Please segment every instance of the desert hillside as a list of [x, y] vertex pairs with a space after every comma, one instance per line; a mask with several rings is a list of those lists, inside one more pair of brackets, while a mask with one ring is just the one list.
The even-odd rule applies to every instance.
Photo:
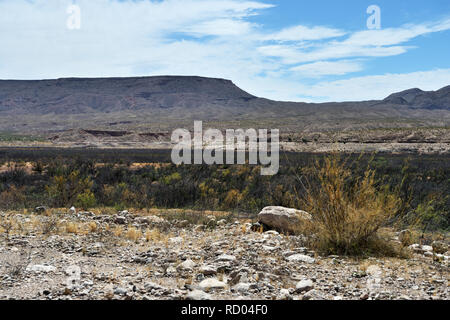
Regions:
[[237, 87], [231, 80], [196, 77], [162, 76], [135, 78], [97, 78], [89, 79], [75, 78], [33, 81], [0, 81], [0, 132], [4, 133], [1, 139], [3, 145], [32, 145], [86, 147], [169, 148], [170, 132], [179, 127], [192, 129], [194, 120], [203, 120], [205, 125], [221, 129], [232, 128], [281, 128], [281, 140], [286, 143], [285, 148], [289, 150], [312, 152], [328, 151], [337, 143], [347, 151], [379, 150], [398, 151], [442, 152], [448, 150], [450, 118], [450, 86], [431, 92], [414, 89], [392, 94], [384, 100], [317, 104], [274, 101], [254, 96]]

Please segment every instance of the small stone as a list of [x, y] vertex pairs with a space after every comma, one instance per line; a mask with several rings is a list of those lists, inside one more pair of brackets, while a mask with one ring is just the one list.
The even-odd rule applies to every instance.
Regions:
[[359, 299], [362, 300], [367, 300], [369, 297], [369, 293], [363, 293], [360, 297]]
[[217, 267], [209, 265], [204, 265], [200, 267], [199, 272], [206, 276], [213, 275], [215, 275], [217, 272]]
[[242, 293], [247, 293], [250, 288], [252, 284], [248, 283], [237, 283], [233, 288], [233, 290]]
[[186, 297], [187, 300], [211, 300], [211, 295], [203, 291], [199, 290], [194, 290], [190, 292], [189, 292]]
[[46, 273], [55, 272], [57, 267], [45, 265], [31, 265], [33, 266], [28, 266], [25, 271], [29, 271], [39, 273]]
[[121, 295], [126, 295], [128, 291], [127, 290], [126, 288], [118, 287], [114, 289], [114, 294]]
[[217, 221], [217, 226], [225, 226], [227, 223], [228, 222], [224, 219], [220, 219], [222, 220]]
[[114, 222], [117, 224], [125, 225], [127, 221], [125, 217], [123, 216], [116, 216]]
[[38, 214], [44, 213], [47, 209], [45, 206], [39, 206], [35, 208], [35, 212]]
[[280, 291], [279, 300], [292, 300], [292, 296], [289, 290], [287, 289], [281, 289]]
[[167, 289], [160, 285], [153, 282], [146, 282], [144, 286], [145, 291], [147, 292], [151, 292], [153, 290], [162, 290]]
[[177, 223], [177, 225], [178, 227], [183, 228], [187, 227], [189, 225], [189, 221], [188, 220], [184, 220]]
[[287, 256], [287, 260], [291, 262], [300, 262], [311, 263], [309, 264], [315, 263], [315, 259], [309, 256], [301, 254], [294, 254], [288, 257]]
[[209, 278], [204, 280], [199, 284], [199, 287], [204, 290], [215, 289], [224, 289], [226, 288], [226, 284], [223, 282], [215, 278]]
[[170, 243], [175, 244], [181, 244], [183, 242], [183, 238], [181, 237], [172, 237], [174, 238], [170, 238], [169, 241]]
[[196, 266], [195, 262], [194, 262], [190, 259], [188, 259], [186, 260], [179, 265], [178, 267], [183, 270], [191, 270]]
[[81, 211], [77, 214], [80, 216], [91, 217], [95, 217], [95, 214], [93, 212], [85, 211]]
[[218, 261], [235, 261], [236, 259], [236, 257], [231, 255], [223, 254], [219, 256], [215, 259]]
[[166, 274], [171, 275], [173, 275], [177, 273], [177, 271], [175, 267], [173, 266], [169, 266], [166, 270]]
[[314, 285], [312, 281], [310, 280], [301, 280], [303, 281], [299, 281], [296, 286], [296, 291], [297, 293], [301, 293], [306, 291], [310, 291], [313, 287]]

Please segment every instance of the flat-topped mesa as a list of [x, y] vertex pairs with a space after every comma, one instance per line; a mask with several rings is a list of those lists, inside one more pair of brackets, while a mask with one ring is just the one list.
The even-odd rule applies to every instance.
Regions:
[[51, 113], [80, 114], [90, 112], [115, 112], [159, 108], [185, 107], [190, 108], [215, 102], [235, 100], [244, 102], [255, 98], [254, 96], [240, 89], [229, 80], [222, 79], [182, 76], [159, 76], [155, 77], [113, 78], [67, 78], [52, 80], [0, 80], [0, 110], [22, 110], [28, 113]]

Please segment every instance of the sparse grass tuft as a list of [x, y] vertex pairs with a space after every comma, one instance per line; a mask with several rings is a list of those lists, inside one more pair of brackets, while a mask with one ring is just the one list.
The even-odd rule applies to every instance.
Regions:
[[135, 242], [138, 242], [139, 239], [142, 238], [142, 232], [138, 229], [134, 227], [129, 227], [126, 234], [126, 238]]
[[89, 221], [88, 228], [89, 232], [92, 233], [96, 232], [98, 230], [98, 226], [96, 222], [92, 221], [90, 223]]
[[73, 222], [70, 222], [66, 224], [66, 232], [69, 233], [78, 234], [80, 231], [80, 229], [78, 224]]

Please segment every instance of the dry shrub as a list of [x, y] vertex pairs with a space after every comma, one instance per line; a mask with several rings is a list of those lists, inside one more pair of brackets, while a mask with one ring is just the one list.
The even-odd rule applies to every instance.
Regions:
[[55, 216], [49, 216], [44, 218], [41, 224], [42, 232], [42, 234], [47, 235], [54, 233], [58, 231], [58, 218]]
[[322, 165], [317, 161], [315, 166], [312, 170], [312, 178], [315, 182], [308, 185], [305, 196], [302, 202], [305, 210], [312, 214], [312, 223], [307, 227], [314, 235], [313, 246], [320, 251], [329, 254], [346, 254], [350, 255], [369, 254], [392, 254], [387, 242], [380, 238], [377, 232], [382, 226], [386, 225], [396, 212], [400, 204], [399, 198], [394, 194], [390, 193], [387, 187], [378, 187], [374, 177], [375, 171], [367, 167], [362, 176], [356, 178], [347, 165], [347, 161], [343, 160], [336, 154], [325, 158]]
[[93, 233], [97, 231], [98, 230], [98, 226], [96, 222], [92, 221], [88, 223], [88, 229], [90, 233]]
[[130, 227], [127, 231], [126, 236], [126, 238], [135, 242], [137, 242], [142, 236], [142, 232], [134, 227]]
[[112, 232], [114, 236], [119, 237], [121, 236], [123, 232], [123, 228], [120, 226], [116, 226], [113, 230]]
[[0, 217], [0, 233], [4, 233], [7, 238], [9, 238], [9, 236], [14, 227], [14, 223], [13, 219], [11, 215], [6, 215], [2, 217]]
[[165, 239], [166, 237], [165, 235], [161, 233], [159, 229], [147, 229], [145, 234], [145, 238], [147, 242], [159, 242]]
[[80, 231], [80, 229], [78, 224], [73, 222], [70, 222], [66, 224], [66, 232], [69, 233], [78, 234]]

